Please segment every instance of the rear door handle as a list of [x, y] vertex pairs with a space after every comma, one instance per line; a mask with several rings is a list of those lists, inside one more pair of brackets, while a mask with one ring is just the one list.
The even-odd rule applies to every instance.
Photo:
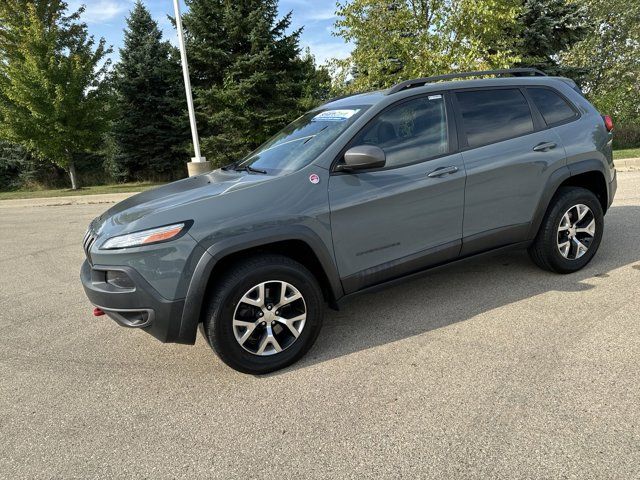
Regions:
[[448, 166], [446, 167], [440, 167], [429, 173], [428, 174], [427, 176], [431, 178], [435, 178], [443, 176], [448, 174], [452, 174], [458, 171], [458, 167], [454, 166]]
[[533, 146], [533, 151], [540, 152], [545, 152], [554, 148], [558, 145], [557, 144], [553, 142], [546, 142], [538, 144], [534, 148]]

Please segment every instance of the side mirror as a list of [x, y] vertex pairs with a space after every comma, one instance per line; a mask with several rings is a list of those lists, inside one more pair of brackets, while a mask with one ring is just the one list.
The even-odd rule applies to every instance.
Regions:
[[343, 171], [359, 170], [383, 167], [386, 162], [386, 156], [384, 151], [379, 147], [371, 145], [361, 145], [350, 148], [344, 155], [344, 163], [338, 165], [338, 170]]

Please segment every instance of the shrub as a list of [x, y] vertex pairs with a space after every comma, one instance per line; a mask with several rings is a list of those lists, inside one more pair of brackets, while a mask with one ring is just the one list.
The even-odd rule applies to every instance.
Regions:
[[616, 125], [614, 131], [613, 149], [619, 149], [640, 148], [640, 125], [627, 124], [620, 126]]
[[33, 164], [29, 154], [21, 147], [12, 143], [0, 140], [0, 190], [10, 190], [19, 188], [22, 184], [34, 172]]
[[[63, 169], [48, 161], [37, 159], [22, 147], [0, 139], [0, 191], [24, 189], [66, 188], [70, 186], [68, 175]], [[98, 153], [73, 155], [77, 168], [78, 174], [84, 185], [93, 185], [109, 183], [114, 180], [103, 167], [104, 156]]]

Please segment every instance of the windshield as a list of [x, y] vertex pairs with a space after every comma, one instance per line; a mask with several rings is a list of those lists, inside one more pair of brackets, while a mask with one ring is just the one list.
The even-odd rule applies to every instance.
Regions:
[[316, 110], [305, 114], [290, 124], [233, 167], [237, 170], [246, 169], [254, 172], [274, 174], [298, 170], [312, 161], [323, 151], [366, 110], [369, 106], [352, 106], [339, 109], [332, 109]]

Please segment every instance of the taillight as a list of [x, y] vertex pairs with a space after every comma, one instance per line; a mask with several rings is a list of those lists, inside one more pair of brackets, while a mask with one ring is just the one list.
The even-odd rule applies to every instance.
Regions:
[[603, 118], [607, 131], [610, 132], [612, 131], [614, 127], [612, 119], [609, 115], [604, 115]]

